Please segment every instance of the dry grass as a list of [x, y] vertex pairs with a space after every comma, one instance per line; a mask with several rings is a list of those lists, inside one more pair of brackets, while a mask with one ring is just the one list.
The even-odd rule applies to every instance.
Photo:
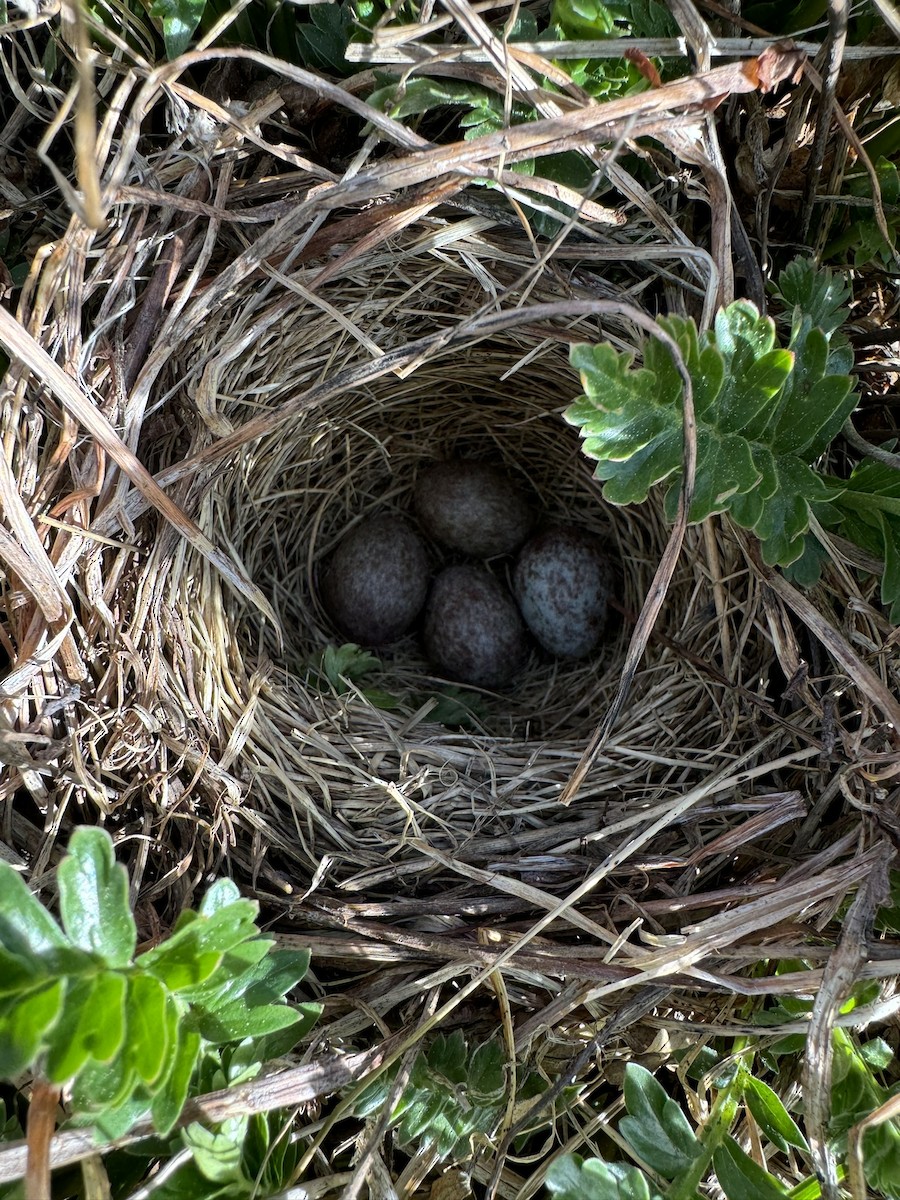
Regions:
[[[629, 511], [607, 507], [561, 411], [580, 389], [566, 355], [572, 340], [636, 342], [625, 311], [649, 292], [707, 317], [730, 276], [727, 244], [696, 246], [613, 159], [595, 159], [627, 192], [613, 227], [604, 208], [582, 211], [552, 253], [509, 219], [541, 184], [511, 172], [499, 138], [451, 152], [417, 147], [415, 135], [380, 116], [380, 132], [404, 148], [403, 158], [376, 157], [371, 137], [342, 178], [290, 148], [274, 118], [285, 79], [309, 79], [271, 60], [267, 93], [238, 118], [177, 77], [201, 55], [153, 72], [116, 53], [110, 57], [96, 149], [105, 229], [76, 216], [38, 256], [3, 335], [13, 359], [2, 388], [3, 638], [11, 669], [1, 686], [4, 842], [40, 887], [59, 856], [58, 838], [80, 821], [102, 821], [119, 836], [146, 937], [166, 928], [215, 873], [230, 872], [260, 900], [280, 939], [313, 948], [313, 987], [326, 1003], [306, 1055], [389, 1043], [396, 1059], [440, 1022], [486, 1036], [502, 1026], [510, 1050], [552, 1078], [599, 1053], [656, 1063], [721, 1031], [744, 1032], [760, 999], [830, 984], [845, 901], [884, 872], [896, 831], [896, 736], [884, 709], [898, 683], [897, 636], [873, 601], [873, 587], [837, 562], [812, 597], [817, 621], [808, 621], [743, 540], [718, 520], [690, 530], [625, 706], [570, 806], [559, 799], [618, 689], [627, 646], [670, 536], [658, 498]], [[316, 574], [343, 531], [372, 511], [406, 511], [418, 471], [448, 453], [500, 460], [538, 496], [543, 513], [601, 533], [620, 566], [619, 619], [597, 658], [575, 665], [534, 657], [509, 693], [482, 696], [471, 728], [448, 728], [429, 719], [442, 690], [410, 637], [384, 653], [379, 673], [338, 693], [316, 669], [323, 647], [338, 640], [317, 600]], [[516, 131], [517, 158], [624, 129], [581, 98]], [[509, 1197], [535, 1194], [543, 1174], [506, 1158], [518, 1117], [510, 1113], [500, 1155], [485, 1154], [475, 1173]], [[865, 948], [853, 976], [883, 980], [882, 996], [853, 1022], [897, 1020], [892, 989], [900, 951]], [[610, 1110], [598, 1076], [588, 1076], [603, 1110], [587, 1123], [567, 1112], [545, 1156], [589, 1145]], [[676, 148], [685, 135], [671, 116], [632, 117], [629, 135], [647, 128]], [[513, 309], [520, 315], [487, 337], [465, 336], [465, 325]], [[716, 156], [708, 142], [702, 172], [716, 221]], [[468, 180], [492, 177], [514, 202], [511, 211]], [[398, 699], [396, 710], [374, 708], [363, 692], [371, 684]], [[759, 965], [798, 957], [813, 969], [777, 975]], [[305, 1131], [339, 1160], [329, 1121]], [[145, 144], [140, 123], [151, 120], [179, 131]], [[359, 1187], [359, 1171], [338, 1173], [322, 1190]], [[397, 1195], [415, 1191], [421, 1162], [396, 1181]], [[534, 320], [531, 306], [557, 301], [557, 318]], [[863, 893], [870, 916], [880, 897], [874, 883]], [[311, 1171], [329, 1174], [310, 1149]]]

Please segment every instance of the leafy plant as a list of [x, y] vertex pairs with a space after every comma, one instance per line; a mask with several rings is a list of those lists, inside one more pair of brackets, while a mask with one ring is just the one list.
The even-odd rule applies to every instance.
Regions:
[[[737, 301], [718, 313], [713, 330], [700, 335], [692, 319], [665, 317], [659, 323], [678, 344], [692, 381], [697, 429], [697, 464], [694, 497], [689, 517], [694, 523], [721, 512], [758, 536], [766, 563], [787, 567], [804, 557], [812, 514], [824, 527], [833, 527], [885, 559], [881, 596], [896, 620], [900, 615], [900, 472], [869, 461], [859, 466], [847, 481], [823, 473], [816, 465], [854, 408], [851, 349], [839, 331], [847, 289], [828, 271], [818, 272], [810, 262], [798, 260], [779, 279], [780, 296], [793, 309], [787, 346], [780, 346], [775, 323], [748, 301]], [[603, 496], [617, 506], [641, 502], [657, 484], [667, 484], [666, 512], [674, 516], [681, 481], [683, 437], [682, 381], [663, 342], [651, 337], [643, 346], [643, 366], [635, 366], [634, 355], [606, 345], [574, 345], [570, 356], [586, 392], [565, 411], [566, 419], [580, 430], [585, 454], [597, 460], [596, 477], [605, 481]], [[805, 582], [815, 578], [816, 565], [807, 557]]]
[[162, 33], [167, 58], [171, 60], [186, 50], [203, 16], [206, 6], [206, 0], [152, 0], [148, 8], [149, 14]]
[[[875, 261], [890, 268], [894, 266], [893, 245], [887, 244], [870, 209], [866, 215], [853, 219], [852, 214], [859, 212], [858, 208], [848, 208], [850, 216], [845, 220], [846, 227], [831, 240], [824, 250], [824, 257], [829, 259], [842, 258], [851, 254], [853, 266], [860, 267]], [[884, 156], [879, 156], [874, 163], [889, 231], [895, 244], [900, 215], [900, 176], [894, 163]], [[872, 201], [873, 189], [868, 173], [863, 172], [846, 180], [845, 192], [849, 196]]]
[[[435, 1150], [443, 1158], [461, 1159], [469, 1152], [471, 1136], [477, 1133], [488, 1135], [496, 1128], [505, 1105], [506, 1081], [503, 1049], [499, 1042], [490, 1041], [469, 1049], [462, 1033], [456, 1030], [451, 1036], [439, 1035], [427, 1050], [420, 1052], [391, 1114], [391, 1123], [396, 1129], [400, 1146], [414, 1145]], [[391, 1095], [399, 1066], [381, 1076], [361, 1094], [356, 1107], [357, 1116], [368, 1116], [382, 1109]]]
[[[770, 1155], [792, 1152], [802, 1162], [809, 1154], [803, 1133], [772, 1088], [752, 1072], [753, 1054], [748, 1050], [738, 1056], [716, 1082], [721, 1084], [708, 1119], [696, 1131], [680, 1106], [648, 1071], [633, 1062], [625, 1070], [624, 1095], [627, 1114], [619, 1123], [619, 1131], [639, 1165], [566, 1155], [554, 1162], [546, 1175], [547, 1187], [556, 1200], [693, 1200], [712, 1172], [727, 1200], [782, 1200], [783, 1196], [821, 1195], [813, 1171], [789, 1193], [776, 1176], [742, 1148], [730, 1132], [740, 1115], [753, 1122], [760, 1140], [771, 1147]], [[873, 1080], [872, 1067], [848, 1035], [839, 1029], [835, 1035], [836, 1066], [832, 1100], [834, 1115], [832, 1131], [839, 1154], [846, 1151], [846, 1134], [849, 1127], [884, 1101], [885, 1093]], [[864, 1143], [866, 1174], [869, 1186], [893, 1197], [900, 1151], [896, 1124], [889, 1122], [867, 1133]], [[894, 1056], [882, 1043], [875, 1060], [882, 1066]]]
[[93, 1126], [104, 1137], [115, 1139], [147, 1115], [161, 1135], [173, 1129], [195, 1082], [199, 1064], [229, 1043], [241, 1043], [242, 1055], [258, 1068], [265, 1039], [277, 1036], [293, 1045], [319, 1014], [316, 1004], [288, 1004], [284, 997], [307, 972], [308, 953], [275, 948], [273, 939], [260, 935], [255, 923], [258, 905], [242, 898], [231, 880], [221, 879], [209, 888], [198, 911], [184, 910], [167, 940], [136, 954], [136, 926], [128, 903], [128, 874], [115, 860], [111, 837], [103, 830], [87, 826], [74, 831], [58, 871], [59, 921], [33, 896], [17, 871], [0, 861], [0, 1076], [11, 1081], [26, 1069], [48, 1083], [67, 1089], [72, 1124]]
[[[381, 670], [381, 660], [355, 643], [345, 643], [339, 646], [328, 645], [318, 659], [317, 672], [339, 695], [351, 690], [348, 685], [355, 685], [365, 680], [372, 674]], [[367, 686], [359, 689], [361, 694], [375, 707], [386, 710], [392, 710], [401, 706], [400, 698], [384, 690]]]

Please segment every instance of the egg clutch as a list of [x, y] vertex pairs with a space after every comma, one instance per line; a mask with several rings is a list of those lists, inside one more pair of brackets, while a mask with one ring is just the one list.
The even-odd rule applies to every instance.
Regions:
[[[376, 648], [391, 644], [420, 625], [423, 650], [433, 666], [447, 677], [468, 684], [498, 689], [509, 683], [526, 662], [533, 638], [547, 653], [561, 658], [582, 659], [596, 650], [604, 631], [613, 572], [599, 536], [574, 526], [540, 526], [528, 497], [500, 468], [481, 461], [457, 460], [435, 463], [420, 474], [414, 487], [414, 508], [421, 535], [407, 518], [389, 514], [370, 516], [352, 528], [341, 541], [321, 574], [319, 592], [325, 610], [342, 634], [364, 646]], [[427, 539], [453, 560], [434, 571]]]

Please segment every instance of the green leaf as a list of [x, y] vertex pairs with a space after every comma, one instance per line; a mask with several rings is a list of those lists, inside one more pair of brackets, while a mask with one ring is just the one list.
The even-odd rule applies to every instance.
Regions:
[[471, 1055], [468, 1074], [469, 1099], [473, 1104], [483, 1106], [498, 1106], [502, 1101], [506, 1091], [505, 1055], [501, 1043], [494, 1039], [476, 1047]]
[[130, 977], [127, 1000], [127, 1057], [130, 1066], [141, 1080], [150, 1085], [157, 1080], [167, 1065], [168, 1058], [173, 1052], [173, 1018], [177, 1028], [177, 1012], [162, 983], [152, 975], [136, 974]]
[[[821, 519], [838, 494], [809, 465], [830, 443], [855, 405], [847, 355], [836, 330], [846, 292], [828, 276], [822, 283], [801, 266], [788, 274], [782, 285], [790, 297], [807, 295], [826, 328], [815, 326], [811, 315], [796, 309], [789, 348], [778, 348], [775, 325], [747, 301], [737, 301], [718, 313], [712, 334], [699, 335], [693, 322], [673, 317], [660, 322], [678, 345], [693, 384], [697, 434], [697, 468], [690, 520], [695, 523], [722, 511], [761, 538], [765, 562], [786, 567], [803, 555], [812, 505]], [[632, 354], [618, 352], [608, 345], [572, 347], [569, 359], [579, 372], [585, 393], [564, 412], [567, 420], [580, 429], [585, 454], [597, 460], [595, 472], [607, 501], [617, 505], [643, 502], [653, 487], [667, 481], [666, 511], [671, 519], [677, 506], [683, 451], [682, 383], [671, 357], [659, 339], [649, 339], [643, 348], [644, 366], [635, 368]], [[900, 543], [897, 539], [897, 570], [889, 573], [890, 588], [896, 580], [900, 600]], [[894, 500], [885, 496], [881, 508], [891, 510]]]
[[200, 1035], [181, 1025], [178, 1031], [178, 1041], [174, 1052], [171, 1056], [168, 1075], [153, 1096], [151, 1103], [151, 1113], [155, 1129], [162, 1135], [169, 1133], [179, 1118], [187, 1098], [192, 1075], [199, 1055], [201, 1042]]
[[44, 1073], [51, 1082], [63, 1083], [73, 1078], [90, 1058], [108, 1063], [120, 1049], [125, 1038], [125, 999], [127, 984], [125, 976], [107, 970], [95, 976], [74, 979], [67, 990], [61, 1015], [49, 1037], [46, 1063]]
[[357, 682], [373, 672], [381, 669], [381, 661], [375, 656], [355, 643], [346, 643], [338, 647], [329, 645], [323, 652], [321, 660], [321, 670], [331, 685], [336, 689], [343, 686], [348, 681]]
[[237, 1117], [226, 1120], [214, 1131], [194, 1122], [181, 1132], [182, 1141], [191, 1150], [196, 1166], [207, 1179], [216, 1183], [238, 1182], [243, 1180], [241, 1165], [244, 1137], [246, 1133], [248, 1117]]
[[127, 873], [124, 867], [116, 863], [112, 840], [104, 830], [92, 827], [78, 827], [69, 840], [67, 855], [60, 864], [57, 874], [60, 897], [60, 909], [63, 927], [71, 940], [76, 946], [103, 959], [109, 966], [116, 967], [127, 965], [133, 956], [136, 943], [136, 929], [129, 902]]
[[199, 907], [198, 912], [199, 916], [208, 918], [227, 908], [233, 903], [241, 899], [240, 892], [236, 884], [227, 877], [214, 881], [205, 894]]
[[808, 316], [813, 326], [819, 328], [827, 335], [833, 334], [847, 319], [848, 313], [846, 306], [852, 292], [844, 278], [827, 269], [818, 268], [812, 258], [796, 258], [779, 274], [775, 291], [787, 308], [798, 308]]
[[895, 1055], [889, 1044], [881, 1038], [873, 1038], [859, 1047], [861, 1056], [868, 1066], [874, 1070], [883, 1071], [894, 1061]]
[[488, 92], [474, 84], [417, 77], [402, 83], [394, 83], [376, 90], [369, 96], [368, 103], [397, 120], [402, 120], [412, 115], [418, 115], [443, 106], [463, 106], [481, 111], [482, 115], [479, 119], [484, 119], [484, 110], [490, 106]]
[[258, 909], [256, 904], [245, 900], [233, 900], [220, 907], [215, 907], [210, 916], [191, 914], [193, 919], [180, 922], [170, 938], [139, 957], [135, 962], [140, 968], [155, 975], [173, 991], [193, 987], [207, 979], [216, 970], [225, 952], [256, 934], [255, 920]]
[[47, 1034], [58, 1018], [62, 1007], [65, 989], [63, 981], [59, 980], [44, 984], [33, 991], [6, 1001], [0, 1007], [0, 1078], [11, 1079], [21, 1071], [33, 1065], [45, 1042]]
[[557, 1200], [659, 1200], [659, 1193], [651, 1188], [645, 1174], [637, 1167], [621, 1164], [608, 1164], [600, 1159], [594, 1158], [583, 1161], [577, 1155], [564, 1155], [552, 1163], [545, 1176], [546, 1187]]
[[624, 1092], [628, 1115], [620, 1121], [620, 1131], [642, 1160], [666, 1178], [671, 1179], [688, 1168], [701, 1151], [700, 1145], [687, 1119], [678, 1104], [672, 1100], [650, 1072], [634, 1063], [629, 1063], [625, 1069]]
[[847, 375], [828, 375], [828, 342], [821, 330], [811, 327], [805, 317], [792, 336], [791, 345], [795, 353], [795, 368], [785, 386], [771, 431], [770, 444], [776, 453], [801, 455], [809, 463], [826, 449], [857, 404], [857, 398], [853, 391], [853, 380]]
[[617, 33], [613, 15], [609, 7], [598, 0], [554, 0], [551, 9], [551, 21], [554, 26], [558, 26], [568, 40], [589, 40], [605, 38]]
[[351, 33], [351, 16], [347, 5], [335, 3], [320, 3], [312, 6], [308, 9], [310, 20], [296, 26], [298, 47], [304, 64], [311, 69], [337, 73], [342, 75], [350, 73], [345, 56]]
[[162, 30], [167, 59], [172, 60], [186, 50], [206, 8], [206, 0], [152, 0], [149, 9], [150, 16], [158, 21]]
[[32, 990], [39, 979], [41, 973], [38, 965], [26, 958], [0, 947], [0, 999], [20, 992]]
[[766, 1171], [749, 1157], [732, 1138], [728, 1137], [714, 1153], [713, 1161], [719, 1183], [729, 1200], [783, 1200], [788, 1191]]
[[298, 1022], [300, 1015], [292, 1008], [286, 1005], [251, 1005], [242, 999], [216, 1008], [214, 1012], [205, 1011], [197, 1007], [192, 1007], [191, 1021], [205, 1039], [214, 1044], [221, 1044], [250, 1037], [259, 1037], [288, 1027]]
[[[72, 1083], [72, 1109], [83, 1118], [93, 1117], [96, 1121], [105, 1112], [112, 1114], [125, 1109], [139, 1085], [139, 1080], [136, 1072], [124, 1053], [120, 1053], [107, 1065], [92, 1060], [87, 1062]], [[120, 1121], [115, 1121], [116, 1133], [127, 1131], [128, 1124], [123, 1131]]]
[[762, 1132], [785, 1153], [791, 1145], [801, 1149], [808, 1149], [806, 1140], [784, 1106], [777, 1094], [764, 1082], [752, 1076], [747, 1076], [744, 1088], [744, 1097], [748, 1107]]
[[29, 962], [39, 959], [52, 951], [67, 948], [70, 944], [55, 921], [43, 906], [32, 894], [19, 874], [6, 861], [0, 861], [0, 947], [5, 950]]

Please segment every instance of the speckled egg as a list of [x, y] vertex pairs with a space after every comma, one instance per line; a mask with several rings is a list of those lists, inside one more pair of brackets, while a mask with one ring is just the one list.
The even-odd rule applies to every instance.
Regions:
[[527, 635], [519, 612], [512, 597], [505, 588], [487, 569], [477, 565], [464, 564], [448, 567], [435, 578], [425, 609], [423, 640], [427, 656], [437, 668], [453, 679], [478, 686], [503, 687], [523, 665], [527, 654]]
[[574, 659], [585, 657], [595, 649], [604, 631], [610, 585], [610, 570], [601, 539], [590, 533], [574, 527], [554, 527], [534, 537], [521, 550], [513, 574], [514, 592], [526, 624], [538, 642], [553, 655]]
[[422, 609], [427, 595], [429, 576], [428, 554], [424, 542], [405, 520], [386, 514], [362, 521], [345, 536], [334, 553], [321, 580], [320, 597], [329, 615], [343, 634], [362, 645], [376, 647], [395, 641], [409, 631]]
[[433, 539], [446, 547], [477, 558], [483, 558], [512, 553], [524, 541], [531, 529], [533, 520], [528, 502], [521, 489], [500, 470], [484, 462], [455, 460], [436, 464], [420, 474], [414, 492], [415, 508], [423, 528]]

